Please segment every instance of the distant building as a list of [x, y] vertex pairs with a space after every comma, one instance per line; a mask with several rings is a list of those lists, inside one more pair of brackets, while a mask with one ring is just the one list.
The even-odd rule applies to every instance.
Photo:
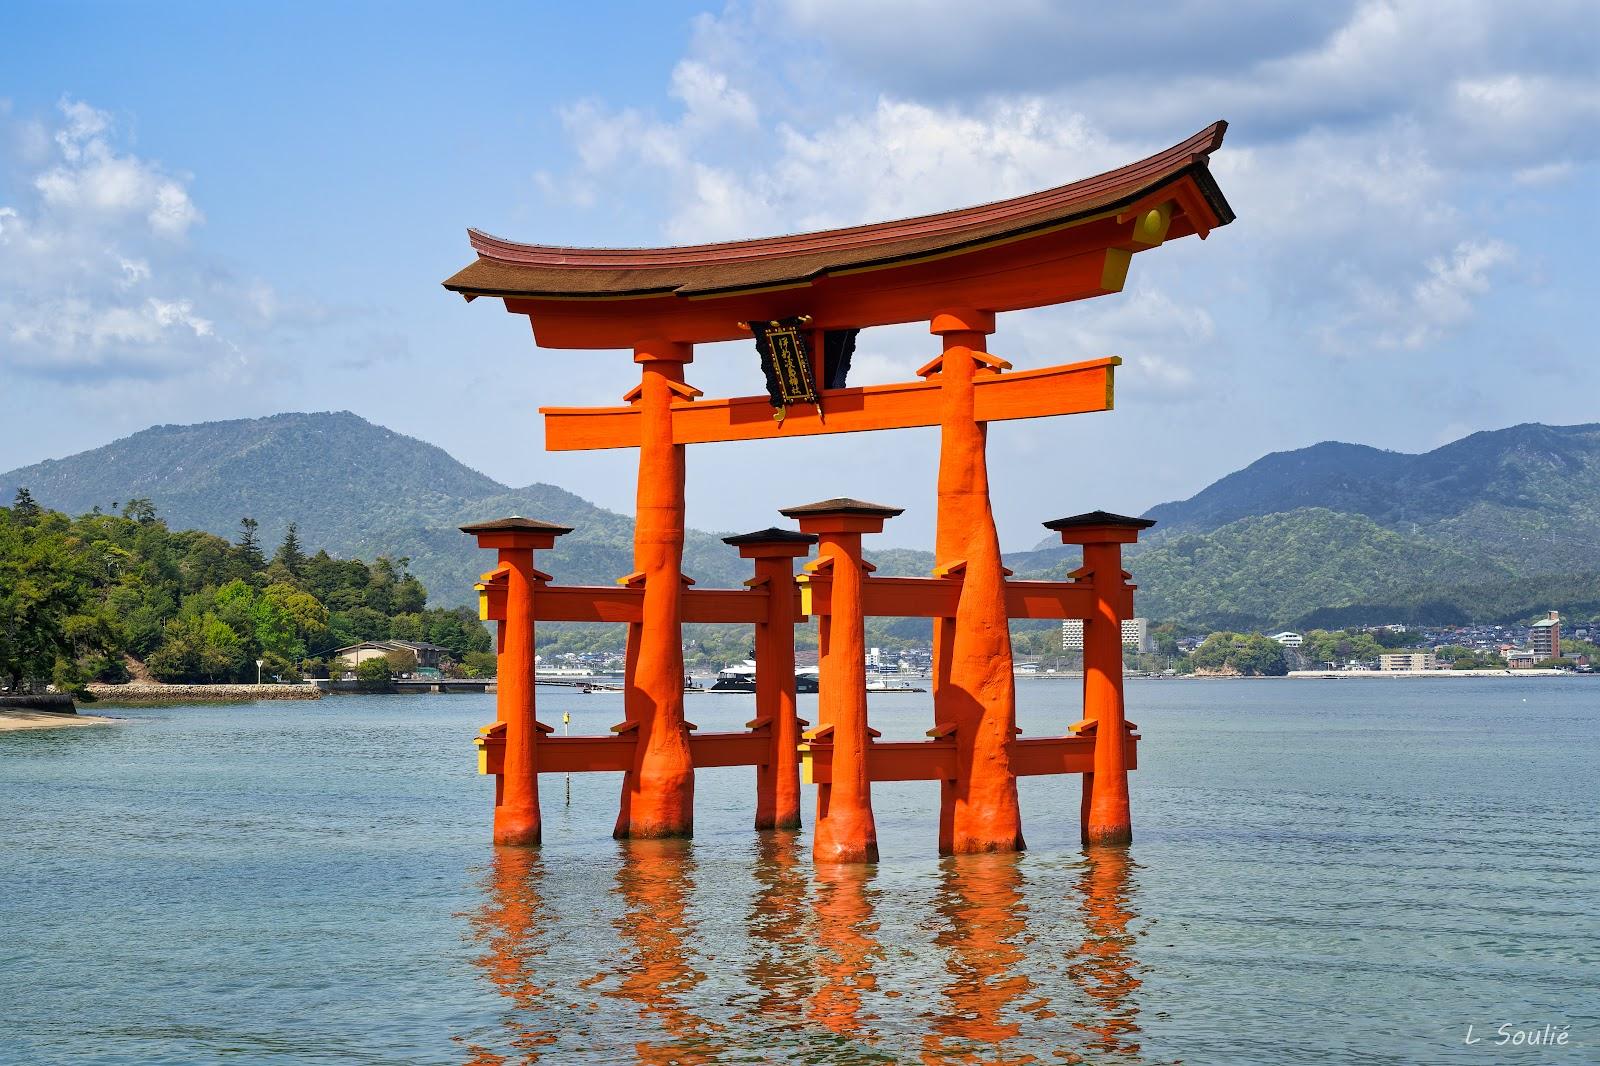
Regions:
[[1438, 662], [1434, 653], [1430, 651], [1403, 651], [1383, 654], [1379, 656], [1379, 670], [1389, 672], [1434, 670], [1438, 669]]
[[1507, 650], [1503, 654], [1509, 668], [1516, 669], [1531, 669], [1539, 660], [1539, 656], [1533, 649], [1526, 650]]
[[1561, 658], [1559, 613], [1551, 610], [1545, 619], [1535, 623], [1531, 628], [1531, 649], [1537, 660]]
[[[1131, 619], [1125, 619], [1121, 621], [1122, 642], [1125, 647], [1140, 653], [1151, 652], [1153, 646], [1150, 635], [1148, 619], [1140, 617]], [[1084, 619], [1065, 619], [1062, 624], [1062, 650], [1083, 650]]]
[[1270, 638], [1283, 646], [1289, 648], [1299, 648], [1303, 645], [1304, 639], [1302, 634], [1290, 631], [1287, 631], [1275, 634]]
[[448, 649], [431, 643], [401, 640], [384, 640], [380, 641], [368, 641], [338, 649], [333, 654], [333, 658], [345, 660], [349, 668], [353, 669], [363, 662], [384, 657], [394, 652], [406, 652], [414, 657], [419, 668], [437, 668], [443, 659], [449, 656]]

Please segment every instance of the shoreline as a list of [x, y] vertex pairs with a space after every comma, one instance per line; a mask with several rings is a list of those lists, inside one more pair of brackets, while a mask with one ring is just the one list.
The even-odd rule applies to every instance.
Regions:
[[1291, 671], [1286, 676], [1290, 679], [1326, 679], [1343, 680], [1353, 678], [1411, 679], [1449, 677], [1494, 678], [1513, 678], [1573, 677], [1582, 676], [1568, 670], [1542, 669], [1513, 670], [1509, 669], [1461, 670], [1385, 671]]
[[289, 700], [314, 700], [322, 698], [323, 692], [313, 684], [272, 684], [162, 685], [135, 682], [126, 684], [92, 684], [86, 687], [97, 704], [217, 703]]
[[57, 711], [45, 711], [17, 708], [0, 708], [0, 733], [21, 731], [98, 726], [116, 724], [125, 720], [112, 717]]

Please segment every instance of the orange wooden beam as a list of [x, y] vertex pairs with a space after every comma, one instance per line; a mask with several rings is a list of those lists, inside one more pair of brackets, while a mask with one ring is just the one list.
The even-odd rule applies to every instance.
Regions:
[[[863, 614], [868, 617], [917, 617], [954, 618], [962, 585], [960, 578], [869, 577], [863, 581]], [[1006, 581], [1005, 588], [1008, 617], [1019, 619], [1059, 619], [1092, 617], [1095, 593], [1087, 583], [1038, 581]], [[824, 572], [800, 576], [802, 584], [801, 605], [806, 612], [820, 617], [831, 615], [831, 582]], [[1132, 589], [1128, 591], [1130, 618]]]
[[[952, 737], [919, 742], [875, 741], [868, 748], [868, 771], [871, 781], [948, 780], [956, 777], [956, 745]], [[1010, 766], [1017, 776], [1093, 773], [1095, 740], [1092, 735], [1076, 736], [1017, 739], [1010, 744]], [[832, 745], [824, 742], [802, 744], [802, 765], [805, 782], [815, 784], [829, 784], [832, 779]], [[1137, 735], [1129, 733], [1126, 738], [1125, 747], [1128, 769], [1136, 768]]]
[[[637, 732], [626, 731], [618, 734], [594, 736], [557, 736], [546, 734], [540, 737], [536, 771], [540, 773], [621, 772], [630, 768], [637, 739]], [[695, 768], [765, 764], [771, 757], [771, 733], [766, 727], [745, 732], [690, 734], [689, 742]], [[503, 733], [481, 737], [478, 742], [481, 753], [480, 772], [495, 775], [503, 773], [505, 740]]]
[[[766, 396], [676, 401], [672, 407], [672, 443], [681, 445], [940, 425], [943, 386], [936, 379], [824, 391], [822, 413], [811, 407], [791, 407], [783, 421], [776, 421]], [[984, 376], [975, 383], [976, 418], [981, 422], [1105, 411], [1113, 407], [1114, 371], [1121, 359], [1113, 357], [1054, 367]], [[556, 451], [639, 447], [642, 415], [636, 406], [597, 408], [543, 408], [547, 450]]]
[[[548, 621], [629, 623], [642, 621], [643, 587], [540, 585], [534, 597], [536, 620]], [[710, 623], [753, 623], [766, 618], [768, 593], [765, 588], [729, 589], [689, 589], [682, 591], [683, 621]], [[500, 620], [504, 618], [503, 594], [491, 583], [484, 591], [484, 604], [480, 613], [484, 620]]]

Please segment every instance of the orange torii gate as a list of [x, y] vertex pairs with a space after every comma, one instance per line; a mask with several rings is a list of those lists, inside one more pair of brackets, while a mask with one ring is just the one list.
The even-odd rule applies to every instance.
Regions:
[[[501, 621], [500, 719], [480, 737], [484, 769], [497, 775], [495, 840], [502, 843], [537, 843], [537, 773], [611, 768], [625, 773], [617, 837], [690, 836], [695, 766], [755, 764], [758, 771], [757, 827], [798, 825], [797, 757], [820, 789], [816, 857], [855, 862], [876, 858], [869, 782], [912, 777], [941, 780], [940, 850], [948, 853], [1022, 848], [1016, 784], [1019, 773], [1084, 773], [1085, 841], [1123, 843], [1131, 837], [1126, 778], [1136, 748], [1122, 709], [1120, 620], [1132, 615], [1119, 549], [1149, 523], [1096, 512], [1049, 524], [1084, 549], [1084, 567], [1063, 583], [1007, 582], [990, 507], [985, 446], [990, 421], [1110, 410], [1116, 357], [1018, 372], [984, 349], [997, 313], [1120, 292], [1133, 254], [1229, 223], [1234, 217], [1206, 165], [1226, 130], [1219, 122], [1169, 150], [1098, 177], [998, 203], [901, 221], [784, 237], [664, 249], [580, 249], [518, 244], [471, 232], [478, 259], [444, 283], [467, 298], [499, 297], [510, 312], [527, 315], [540, 347], [632, 349], [642, 375], [617, 408], [544, 408], [547, 449], [639, 448], [634, 573], [606, 589], [559, 588], [533, 568], [533, 552], [571, 530], [523, 518], [463, 527], [501, 557], [482, 587], [486, 617]], [[682, 573], [685, 447], [690, 444], [938, 425], [941, 429], [935, 575], [925, 579], [872, 578], [859, 541], [899, 510], [842, 499], [786, 510], [802, 531], [769, 530], [728, 541], [757, 563], [757, 575], [744, 590], [696, 590]], [[913, 383], [819, 390], [820, 406], [792, 406], [776, 421], [766, 396], [710, 400], [684, 381], [694, 344], [737, 339], [755, 322], [803, 320], [822, 383], [828, 332], [921, 320], [943, 344]], [[629, 626], [623, 720], [609, 737], [557, 738], [535, 720], [532, 677], [534, 622], [565, 619], [620, 622]], [[911, 747], [877, 742], [866, 722], [861, 625], [871, 613], [919, 615], [934, 618], [934, 737]], [[1085, 619], [1085, 718], [1064, 738], [1017, 739], [1008, 621], [1019, 616]], [[758, 626], [757, 716], [745, 733], [697, 735], [684, 719], [681, 626], [686, 621], [752, 622]], [[823, 625], [820, 723], [795, 744], [792, 625], [814, 611]], [[797, 586], [791, 568], [815, 537], [821, 553]]]

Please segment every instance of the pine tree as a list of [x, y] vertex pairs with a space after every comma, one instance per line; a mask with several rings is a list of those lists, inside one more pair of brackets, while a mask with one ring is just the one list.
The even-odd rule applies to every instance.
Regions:
[[41, 508], [32, 496], [28, 488], [20, 487], [17, 491], [12, 507], [13, 515], [22, 522], [31, 524], [42, 512]]
[[254, 572], [265, 568], [265, 560], [260, 548], [257, 534], [259, 523], [253, 518], [246, 516], [241, 519], [240, 525], [241, 531], [237, 545], [245, 559]]
[[301, 576], [306, 558], [298, 538], [297, 525], [292, 522], [288, 525], [284, 539], [274, 557], [274, 561], [280, 563], [297, 578]]

